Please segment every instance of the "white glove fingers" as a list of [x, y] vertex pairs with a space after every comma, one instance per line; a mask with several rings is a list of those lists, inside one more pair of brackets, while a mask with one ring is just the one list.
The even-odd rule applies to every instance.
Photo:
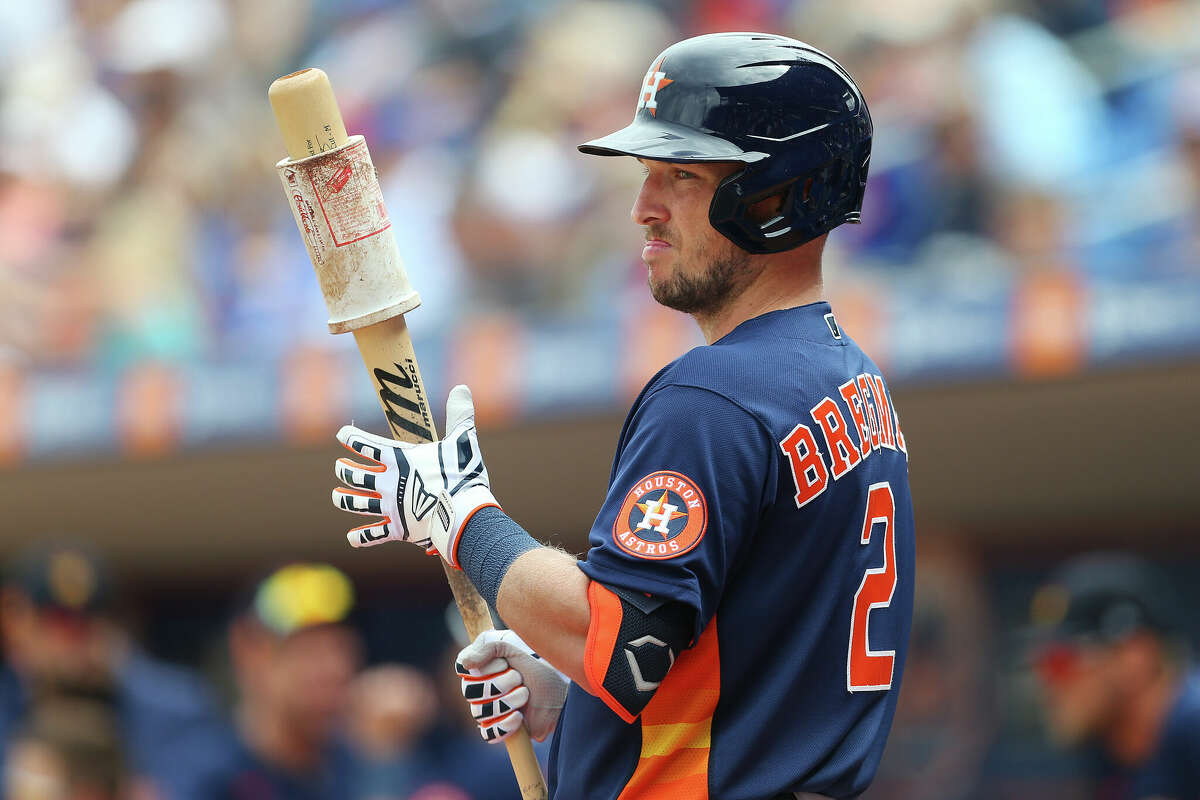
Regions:
[[335, 476], [341, 481], [349, 486], [374, 492], [378, 490], [378, 477], [387, 471], [382, 465], [374, 466], [368, 466], [343, 457], [335, 461], [334, 470]]
[[465, 677], [461, 679], [461, 691], [465, 699], [469, 701], [481, 701], [501, 697], [521, 685], [523, 681], [520, 673], [510, 668], [499, 674], [480, 679]]
[[392, 455], [393, 443], [387, 440], [347, 424], [337, 431], [336, 437], [343, 446], [357, 455], [371, 462], [382, 472], [395, 461]]
[[[456, 671], [460, 676], [480, 680], [496, 676], [508, 669], [509, 665], [506, 659], [495, 656], [493, 648], [478, 648], [471, 650], [476, 645], [472, 645], [460, 652], [455, 664]], [[485, 658], [490, 660], [485, 662]]]
[[392, 538], [392, 526], [386, 518], [383, 522], [363, 526], [350, 530], [346, 535], [348, 542], [354, 547], [369, 547]]
[[532, 650], [520, 637], [516, 632], [509, 629], [499, 630], [483, 631], [468, 645], [462, 649], [456, 658], [456, 668], [460, 675], [478, 677], [501, 672], [509, 666], [506, 657], [522, 654], [533, 654]]
[[481, 726], [494, 724], [498, 719], [508, 715], [509, 713], [526, 705], [530, 697], [530, 690], [524, 686], [520, 686], [511, 692], [498, 698], [478, 702], [470, 701], [469, 705], [472, 716]]
[[332, 490], [331, 496], [332, 502], [336, 508], [354, 513], [377, 516], [382, 516], [382, 498], [379, 493], [356, 489], [346, 489], [337, 487]]
[[508, 738], [520, 729], [524, 721], [524, 715], [519, 711], [514, 711], [510, 714], [501, 718], [490, 725], [479, 728], [482, 738], [489, 743], [499, 742]]

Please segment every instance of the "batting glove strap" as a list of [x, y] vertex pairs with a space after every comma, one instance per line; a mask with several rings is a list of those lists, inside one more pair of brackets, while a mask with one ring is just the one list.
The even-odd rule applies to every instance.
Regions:
[[459, 556], [459, 547], [463, 537], [463, 533], [470, 521], [483, 509], [493, 508], [498, 511], [502, 510], [492, 494], [489, 487], [485, 485], [474, 485], [465, 489], [458, 494], [450, 497], [453, 516], [452, 524], [447, 528], [444, 538], [444, 545], [438, 545], [438, 540], [443, 538], [441, 532], [437, 532], [433, 537], [435, 545], [449, 563], [457, 568], [462, 568]]

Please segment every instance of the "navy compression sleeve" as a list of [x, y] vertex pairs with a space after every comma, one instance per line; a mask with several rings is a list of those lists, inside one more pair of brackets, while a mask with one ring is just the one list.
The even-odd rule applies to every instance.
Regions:
[[476, 512], [468, 521], [461, 535], [457, 550], [457, 557], [460, 565], [490, 607], [495, 608], [500, 586], [512, 563], [521, 555], [541, 545], [498, 507], [485, 507]]

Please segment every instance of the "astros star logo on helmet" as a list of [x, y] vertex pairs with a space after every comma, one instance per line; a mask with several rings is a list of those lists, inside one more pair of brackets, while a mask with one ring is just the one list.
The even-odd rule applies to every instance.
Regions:
[[661, 58], [652, 65], [646, 75], [643, 86], [635, 112], [644, 109], [648, 109], [652, 116], [656, 116], [657, 102], [657, 92], [675, 81], [666, 77], [665, 72], [660, 69], [665, 58]]
[[614, 542], [625, 552], [643, 558], [657, 560], [668, 559], [690, 551], [699, 543], [705, 532], [707, 520], [706, 500], [694, 481], [675, 471], [657, 471], [638, 481], [626, 496], [613, 527]]

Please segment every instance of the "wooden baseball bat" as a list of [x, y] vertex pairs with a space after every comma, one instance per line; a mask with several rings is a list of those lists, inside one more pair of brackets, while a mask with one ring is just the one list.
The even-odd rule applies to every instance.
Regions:
[[[267, 92], [289, 155], [278, 167], [331, 313], [330, 328], [333, 333], [352, 331], [394, 438], [410, 442], [435, 441], [437, 436], [404, 314], [419, 302], [408, 282], [393, 241], [374, 169], [362, 138], [348, 136], [327, 76], [320, 69], [306, 69], [274, 80]], [[471, 640], [493, 627], [488, 607], [465, 574], [440, 560]], [[525, 727], [505, 742], [524, 800], [545, 800], [548, 792]]]

